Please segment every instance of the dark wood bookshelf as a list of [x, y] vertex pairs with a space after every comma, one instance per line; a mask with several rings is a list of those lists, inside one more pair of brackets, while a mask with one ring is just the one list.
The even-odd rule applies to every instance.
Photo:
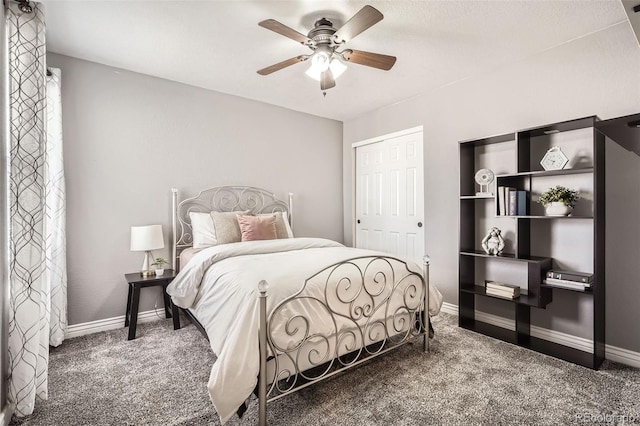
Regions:
[[[605, 208], [604, 198], [605, 180], [604, 136], [594, 128], [598, 118], [591, 116], [478, 139], [461, 141], [459, 145], [460, 163], [459, 302], [459, 325], [464, 328], [594, 369], [598, 369], [604, 358], [605, 336], [604, 272]], [[494, 155], [494, 163], [508, 161], [496, 175], [494, 192], [499, 185], [529, 192], [529, 196], [550, 181], [562, 186], [564, 179], [577, 179], [588, 184], [588, 191], [594, 191], [587, 204], [570, 216], [544, 216], [540, 206], [528, 215], [497, 215], [498, 196], [477, 196], [474, 175], [477, 170], [490, 164]], [[531, 309], [544, 309], [553, 302], [553, 295], [556, 291], [588, 294], [594, 319], [585, 335], [593, 334], [593, 346], [589, 352], [531, 336]], [[556, 259], [543, 255], [550, 253], [565, 259], [580, 256], [580, 261], [592, 264], [595, 286], [585, 291], [561, 288], [542, 283], [548, 271], [556, 264]], [[517, 298], [512, 299], [486, 294], [484, 271], [490, 270], [492, 262], [512, 262], [507, 268], [526, 268], [526, 287]], [[582, 228], [593, 229], [592, 258], [584, 259], [584, 253], [575, 254], [570, 250], [560, 254], [557, 247], [551, 249], [551, 237], [540, 233], [540, 228], [549, 232], [566, 227], [573, 223]], [[558, 141], [568, 143], [580, 143], [588, 152], [587, 158], [577, 157], [572, 168], [544, 171], [539, 164], [540, 154]], [[515, 330], [509, 330], [477, 320], [475, 314], [477, 298], [499, 299], [512, 305], [515, 312]], [[514, 221], [510, 232], [513, 239], [508, 252], [496, 256], [486, 254], [479, 246], [478, 235], [483, 233], [492, 220]], [[564, 140], [562, 132], [581, 131], [578, 142], [570, 135]]]

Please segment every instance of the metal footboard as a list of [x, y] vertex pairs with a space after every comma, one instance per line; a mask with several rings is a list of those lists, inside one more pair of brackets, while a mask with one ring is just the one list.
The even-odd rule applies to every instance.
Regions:
[[[423, 351], [429, 351], [428, 307], [429, 303], [429, 257], [424, 257], [422, 275], [409, 269], [406, 263], [396, 258], [384, 256], [364, 256], [339, 262], [325, 268], [307, 279], [300, 290], [272, 307], [268, 307], [268, 282], [259, 282], [260, 328], [260, 368], [258, 388], [259, 406], [259, 425], [267, 425], [267, 403], [351, 368], [398, 347], [419, 336], [424, 336]], [[310, 321], [309, 311], [322, 320]]]

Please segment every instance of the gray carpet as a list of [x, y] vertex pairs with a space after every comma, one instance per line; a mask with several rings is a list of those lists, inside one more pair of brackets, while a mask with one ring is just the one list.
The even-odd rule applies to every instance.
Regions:
[[[436, 333], [431, 354], [424, 354], [418, 341], [353, 370], [267, 405], [272, 425], [383, 425], [478, 424], [505, 425], [522, 424], [621, 423], [623, 418], [614, 416], [627, 416], [627, 423], [640, 423], [640, 370], [605, 361], [601, 371], [594, 371], [457, 328], [456, 317], [442, 314], [433, 320]], [[126, 341], [126, 328], [66, 340], [61, 347], [52, 349], [50, 363], [49, 400], [38, 405], [32, 416], [21, 420], [13, 419], [12, 425], [218, 425], [219, 421], [208, 398], [206, 386], [211, 365], [215, 359], [206, 341], [192, 325], [173, 332], [170, 319], [139, 325], [136, 341]], [[253, 398], [243, 419], [232, 418], [229, 425], [253, 425], [257, 423], [257, 400]]]

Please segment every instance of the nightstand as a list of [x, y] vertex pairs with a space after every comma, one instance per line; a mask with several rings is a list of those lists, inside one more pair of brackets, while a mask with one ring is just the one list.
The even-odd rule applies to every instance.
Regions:
[[180, 328], [178, 308], [172, 303], [170, 298], [166, 291], [166, 287], [177, 275], [174, 270], [165, 269], [164, 275], [158, 276], [142, 276], [139, 272], [124, 274], [129, 286], [125, 319], [125, 327], [129, 326], [128, 340], [135, 340], [139, 302], [140, 289], [146, 287], [159, 286], [163, 287], [164, 307], [166, 318], [173, 318], [174, 331]]

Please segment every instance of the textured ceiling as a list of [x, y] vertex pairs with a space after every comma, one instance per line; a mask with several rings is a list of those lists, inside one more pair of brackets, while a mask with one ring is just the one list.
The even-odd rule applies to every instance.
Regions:
[[[48, 51], [256, 100], [316, 115], [344, 121], [380, 107], [394, 103], [477, 74], [490, 72], [503, 65], [530, 57], [542, 51], [629, 20], [619, 0], [588, 1], [328, 1], [73, 1], [45, 0]], [[383, 20], [348, 43], [346, 47], [398, 56], [397, 63], [391, 71], [382, 71], [354, 64], [337, 80], [337, 85], [323, 96], [318, 83], [305, 75], [307, 63], [297, 64], [268, 76], [259, 76], [255, 70], [310, 51], [305, 46], [256, 25], [260, 21], [271, 17], [305, 34], [317, 18], [326, 17], [339, 26], [366, 4], [374, 6], [384, 14]]]

